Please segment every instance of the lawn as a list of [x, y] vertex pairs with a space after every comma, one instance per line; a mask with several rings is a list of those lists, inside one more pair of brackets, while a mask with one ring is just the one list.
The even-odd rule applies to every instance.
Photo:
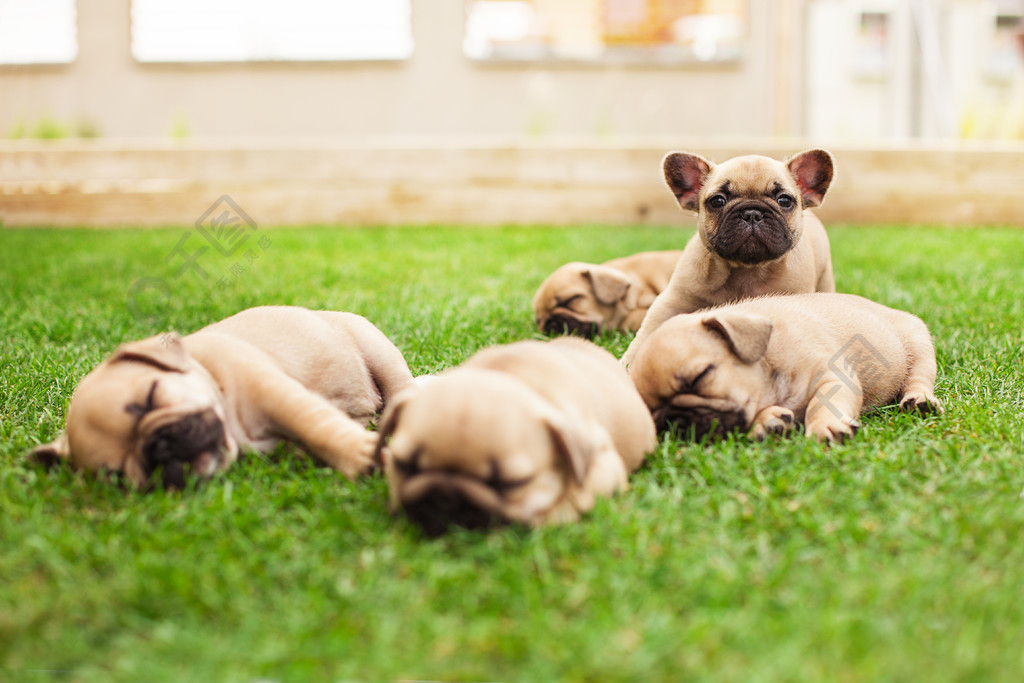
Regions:
[[[830, 228], [838, 287], [920, 315], [934, 332], [939, 364], [938, 393], [947, 413], [922, 419], [887, 408], [866, 416], [856, 440], [829, 449], [803, 437], [753, 444], [742, 437], [700, 446], [665, 437], [625, 494], [603, 502], [579, 524], [531, 531], [515, 528], [426, 539], [406, 521], [388, 516], [382, 478], [350, 482], [283, 449], [270, 457], [250, 456], [218, 479], [185, 492], [138, 494], [64, 469], [49, 474], [24, 462], [25, 451], [58, 433], [73, 385], [120, 342], [173, 328], [186, 333], [252, 304], [281, 303], [355, 311], [370, 317], [403, 350], [415, 374], [449, 368], [483, 346], [534, 337], [529, 297], [546, 274], [569, 259], [599, 261], [637, 251], [679, 247], [689, 235], [684, 229], [579, 227], [570, 229], [267, 229], [230, 257], [209, 249], [189, 268], [182, 255], [198, 251], [203, 239], [188, 229], [149, 231], [0, 231], [0, 680], [96, 681], [394, 680], [1020, 681], [1024, 675], [1024, 427], [1024, 230], [874, 226]], [[598, 342], [620, 355], [629, 338], [608, 334]]]

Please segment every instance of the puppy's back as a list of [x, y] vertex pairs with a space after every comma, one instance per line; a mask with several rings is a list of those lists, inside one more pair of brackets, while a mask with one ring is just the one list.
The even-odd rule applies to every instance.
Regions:
[[799, 318], [806, 320], [806, 324], [825, 323], [825, 330], [838, 341], [845, 341], [858, 334], [867, 336], [880, 335], [884, 337], [894, 334], [900, 336], [928, 334], [927, 326], [918, 317], [908, 312], [892, 308], [857, 295], [842, 293], [820, 293], [770, 296], [732, 304], [737, 307], [778, 320]]
[[934, 382], [935, 353], [928, 328], [920, 318], [908, 312], [892, 308], [856, 295], [840, 293], [816, 293], [785, 296], [774, 296], [737, 303], [733, 307], [771, 318], [776, 323], [767, 354], [770, 364], [784, 367], [841, 368], [843, 372], [855, 372], [865, 395], [865, 409], [880, 402], [871, 397], [883, 397], [887, 400], [898, 392], [914, 367], [924, 363], [932, 368], [930, 373]]
[[564, 337], [549, 341], [524, 341], [483, 350], [466, 361], [462, 366], [492, 369], [512, 375], [548, 401], [563, 410], [575, 412], [582, 419], [598, 423], [608, 431], [628, 470], [636, 469], [657, 443], [653, 420], [627, 373], [610, 353], [583, 339]]
[[[380, 410], [384, 401], [393, 393], [411, 384], [412, 378], [401, 354], [385, 336], [364, 318], [355, 314], [341, 312], [313, 311], [301, 307], [285, 306], [264, 306], [248, 309], [206, 327], [190, 336], [198, 337], [205, 334], [229, 335], [242, 341], [268, 355], [281, 370], [311, 390], [327, 398], [348, 414], [362, 418]], [[381, 381], [380, 376], [387, 376], [388, 382]], [[366, 349], [375, 349], [369, 356]]]

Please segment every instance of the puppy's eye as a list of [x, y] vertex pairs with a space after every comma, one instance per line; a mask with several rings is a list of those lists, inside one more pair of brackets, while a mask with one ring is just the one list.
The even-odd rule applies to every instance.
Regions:
[[725, 196], [721, 194], [715, 194], [707, 200], [707, 204], [710, 208], [717, 209], [723, 208], [726, 205], [727, 201]]
[[496, 458], [491, 458], [490, 462], [491, 466], [491, 474], [485, 483], [498, 493], [503, 496], [508, 492], [512, 490], [524, 487], [533, 480], [532, 476], [525, 477], [518, 479], [504, 479]]
[[789, 209], [795, 207], [795, 199], [791, 196], [787, 194], [780, 194], [776, 199], [779, 206], [784, 209]]
[[569, 307], [570, 309], [572, 303], [584, 297], [580, 294], [579, 294], [567, 298], [563, 300], [556, 299], [556, 307], [563, 308]]
[[396, 457], [392, 457], [392, 462], [399, 473], [406, 477], [414, 476], [420, 472], [420, 458], [422, 454], [421, 449], [416, 449], [408, 459], [400, 459]]
[[130, 403], [125, 406], [125, 411], [137, 418], [140, 419], [146, 414], [152, 411], [156, 408], [155, 401], [155, 394], [158, 381], [154, 381], [149, 390], [144, 404], [136, 403]]
[[677, 393], [682, 394], [697, 394], [697, 386], [715, 369], [715, 365], [711, 364], [690, 381], [685, 378], [677, 375], [676, 378], [678, 384]]
[[690, 383], [694, 386], [698, 385], [701, 381], [707, 377], [716, 367], [714, 364], [710, 364]]

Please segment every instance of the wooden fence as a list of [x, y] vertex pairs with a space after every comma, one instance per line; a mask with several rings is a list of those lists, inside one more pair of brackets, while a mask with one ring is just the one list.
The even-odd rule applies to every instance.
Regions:
[[[480, 225], [525, 224], [690, 224], [693, 218], [680, 210], [661, 179], [660, 160], [668, 150], [689, 149], [717, 162], [750, 151], [781, 158], [812, 145], [801, 141], [790, 143], [710, 144], [697, 141], [634, 144], [380, 144], [332, 142], [270, 145], [133, 144], [99, 141], [87, 143], [0, 142], [0, 220], [4, 226], [177, 226], [193, 224], [217, 198], [228, 195], [261, 226], [323, 224], [344, 226], [446, 224]], [[1024, 224], [1024, 144], [969, 145], [893, 148], [830, 147], [836, 159], [836, 178], [819, 215], [828, 223], [911, 223], [967, 226]]]

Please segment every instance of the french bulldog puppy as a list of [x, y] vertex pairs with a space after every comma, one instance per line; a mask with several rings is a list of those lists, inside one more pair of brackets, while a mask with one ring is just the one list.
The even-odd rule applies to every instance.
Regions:
[[826, 150], [813, 149], [798, 154], [783, 162], [757, 155], [740, 156], [716, 165], [697, 155], [681, 152], [668, 153], [663, 162], [664, 178], [682, 208], [697, 212], [697, 232], [687, 243], [666, 288], [653, 303], [621, 361], [628, 366], [649, 335], [672, 316], [756, 296], [835, 291], [828, 238], [820, 221], [806, 209], [820, 205], [833, 179], [833, 159]]
[[636, 332], [652, 302], [665, 288], [682, 251], [644, 252], [598, 264], [575, 262], [566, 264], [557, 269], [541, 284], [532, 301], [537, 327], [540, 332], [551, 335], [569, 333], [589, 338], [607, 330]]
[[364, 427], [392, 396], [414, 383], [402, 353], [364, 317], [349, 313], [307, 310], [299, 307], [269, 306], [248, 309], [182, 338], [173, 333], [123, 345], [81, 381], [70, 400], [65, 431], [55, 442], [35, 448], [33, 456], [47, 465], [68, 458], [79, 469], [120, 473], [132, 486], [149, 488], [158, 472], [164, 487], [182, 488], [188, 476], [206, 478], [231, 466], [242, 447], [267, 452], [283, 439], [297, 441], [316, 458], [351, 478], [370, 470], [377, 436]]
[[627, 473], [637, 469], [657, 443], [653, 420], [624, 370], [610, 353], [582, 339], [563, 337], [549, 342], [526, 341], [485, 349], [461, 364], [398, 396], [384, 411], [378, 447], [389, 487], [391, 510], [403, 511], [429, 535], [437, 536], [453, 525], [474, 529], [512, 522], [533, 526], [574, 520], [594, 506], [596, 498], [627, 488]]
[[937, 369], [933, 343], [926, 325], [917, 317], [850, 294], [818, 293], [759, 298], [672, 318], [656, 329], [636, 356], [630, 374], [661, 430], [674, 423], [686, 430], [693, 428], [697, 437], [747, 429], [754, 438], [788, 431], [803, 422], [805, 433], [827, 442], [840, 441], [855, 434], [861, 412], [897, 399], [901, 408], [923, 413], [943, 411], [933, 392]]

